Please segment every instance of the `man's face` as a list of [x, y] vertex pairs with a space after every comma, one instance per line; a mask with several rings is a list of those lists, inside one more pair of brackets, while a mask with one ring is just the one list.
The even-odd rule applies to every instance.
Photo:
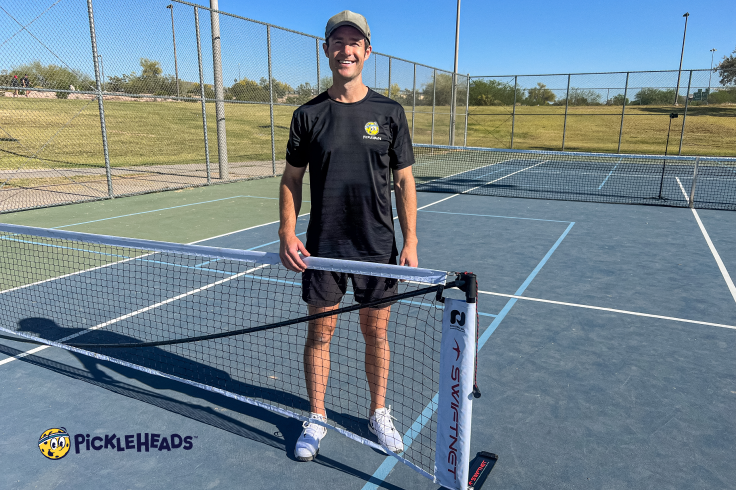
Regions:
[[362, 34], [358, 30], [351, 26], [341, 26], [331, 33], [328, 43], [324, 43], [323, 47], [329, 60], [329, 64], [334, 78], [340, 78], [346, 81], [354, 79], [361, 74], [364, 62], [369, 58], [371, 51], [371, 47], [366, 45], [366, 40]]

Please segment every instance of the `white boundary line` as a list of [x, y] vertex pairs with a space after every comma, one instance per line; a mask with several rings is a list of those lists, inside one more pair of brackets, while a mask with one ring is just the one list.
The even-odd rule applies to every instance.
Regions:
[[[695, 208], [693, 206], [691, 210], [710, 250], [726, 283], [727, 286], [735, 302], [736, 302], [736, 286], [730, 276], [723, 262], [703, 224]], [[689, 203], [689, 198], [678, 176], [676, 179], [685, 198]]]
[[[188, 245], [197, 244], [206, 241], [215, 239], [250, 230], [278, 223], [281, 221], [279, 220], [274, 221], [241, 229], [229, 232], [219, 235], [202, 239], [197, 241], [189, 242]], [[297, 219], [310, 215], [310, 213], [305, 213], [298, 216]]]
[[623, 310], [587, 305], [565, 302], [507, 294], [478, 290], [479, 293], [502, 297], [513, 298], [522, 300], [582, 308], [630, 315], [667, 320], [688, 323], [711, 326], [736, 330], [736, 326], [680, 318]]
[[[271, 264], [265, 264], [214, 282], [207, 285], [167, 299], [126, 314], [91, 327], [55, 341], [58, 345], [59, 344], [88, 333], [105, 327], [118, 322], [146, 312], [153, 309], [192, 295], [237, 278], [268, 266]], [[38, 347], [0, 361], [0, 365], [6, 364], [13, 361], [47, 348], [51, 345], [47, 345]], [[19, 335], [17, 332], [10, 332]]]
[[427, 207], [447, 200], [455, 197], [462, 194], [465, 194], [479, 188], [504, 179], [511, 176], [516, 174], [530, 169], [547, 162], [549, 160], [545, 160], [536, 164], [506, 175], [497, 179], [493, 180], [472, 188], [468, 189], [464, 191], [439, 200], [427, 205], [418, 208], [417, 211], [422, 210]]
[[[101, 360], [110, 362], [143, 372], [176, 381], [253, 405], [284, 416], [311, 423], [315, 423], [336, 431], [355, 441], [391, 455], [422, 475], [434, 482], [435, 477], [413, 463], [383, 446], [349, 431], [318, 420], [305, 417], [293, 411], [243, 396], [218, 388], [193, 381], [111, 357], [60, 343], [64, 340], [56, 341], [50, 341], [26, 334], [18, 334], [24, 338], [47, 344], [33, 350], [40, 350], [52, 346]], [[0, 331], [16, 333], [1, 326]], [[31, 351], [22, 354], [28, 355]]]
[[[0, 294], [8, 293], [13, 291], [38, 285], [47, 282], [73, 276], [127, 262], [133, 260], [137, 260], [153, 254], [154, 253], [149, 253], [138, 256], [94, 267], [87, 269], [49, 278], [32, 283], [1, 291]], [[188, 243], [186, 245], [191, 245], [233, 234], [277, 223], [279, 223], [279, 220], [238, 230]], [[306, 213], [297, 217], [299, 218], [310, 214]]]

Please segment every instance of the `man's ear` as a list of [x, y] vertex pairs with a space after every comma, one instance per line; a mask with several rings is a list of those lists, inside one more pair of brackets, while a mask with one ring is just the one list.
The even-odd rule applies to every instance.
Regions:
[[367, 60], [370, 56], [372, 52], [372, 46], [370, 45], [368, 45], [365, 51], [366, 55], [365, 56], [365, 60]]
[[329, 58], [328, 47], [328, 43], [326, 40], [323, 44], [323, 50], [325, 54], [325, 56]]

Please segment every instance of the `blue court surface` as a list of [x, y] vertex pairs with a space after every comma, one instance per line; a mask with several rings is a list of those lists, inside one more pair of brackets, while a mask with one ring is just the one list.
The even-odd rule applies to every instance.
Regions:
[[[493, 451], [500, 457], [483, 488], [736, 488], [734, 407], [736, 396], [736, 212], [433, 193], [419, 193], [418, 223], [420, 267], [477, 273], [479, 284], [478, 382], [483, 397], [474, 401], [472, 451]], [[1, 335], [0, 339], [1, 423], [0, 488], [222, 488], [278, 488], [433, 489], [438, 487], [396, 460], [333, 432], [328, 434], [315, 461], [303, 464], [294, 459], [294, 446], [302, 428], [300, 422], [208, 392], [107, 362]], [[188, 438], [189, 445], [166, 451], [82, 449], [54, 462], [41, 456], [35, 441], [51, 427], [65, 427], [69, 433], [120, 439], [142, 433]], [[199, 242], [206, 246], [278, 251], [276, 222]], [[615, 173], [607, 181], [605, 174], [591, 176], [590, 183], [616, 193]], [[684, 198], [675, 176], [671, 176], [672, 199]], [[305, 232], [308, 216], [299, 218], [297, 233]]]
[[698, 208], [736, 210], [736, 159], [730, 158], [703, 157], [697, 160], [697, 172], [695, 158], [618, 155], [522, 150], [461, 149], [449, 147], [420, 146], [415, 171], [418, 177], [418, 190], [428, 192], [445, 192], [497, 196], [686, 207], [692, 198]]

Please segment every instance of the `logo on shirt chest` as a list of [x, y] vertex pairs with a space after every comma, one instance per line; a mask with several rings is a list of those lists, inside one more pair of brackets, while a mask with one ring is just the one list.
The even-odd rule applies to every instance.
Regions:
[[365, 131], [368, 134], [363, 136], [363, 139], [382, 140], [377, 135], [379, 131], [379, 127], [378, 122], [372, 121], [367, 123], [364, 127]]

